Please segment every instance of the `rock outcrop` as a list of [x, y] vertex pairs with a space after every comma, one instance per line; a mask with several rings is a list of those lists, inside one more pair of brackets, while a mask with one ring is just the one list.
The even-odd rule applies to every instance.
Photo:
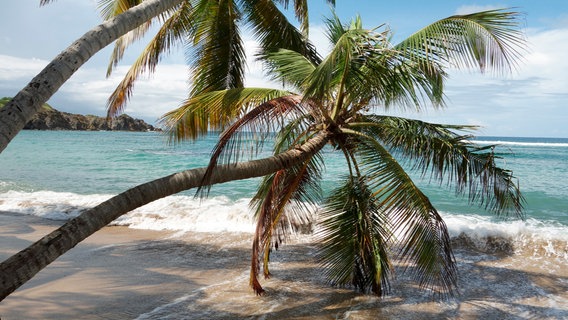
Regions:
[[[40, 112], [36, 113], [30, 121], [26, 125], [23, 129], [34, 130], [74, 130], [97, 131], [103, 130], [114, 131], [161, 131], [153, 126], [140, 119], [135, 119], [125, 114], [119, 116], [108, 121], [105, 117], [90, 115], [73, 114], [59, 111], [55, 109], [46, 103]], [[11, 98], [5, 97], [0, 99], [0, 108], [4, 106]]]
[[23, 129], [34, 130], [79, 130], [94, 131], [101, 130], [124, 131], [155, 131], [156, 128], [140, 119], [135, 119], [125, 114], [119, 116], [108, 121], [106, 118], [92, 115], [84, 115], [61, 112], [54, 109], [44, 109], [36, 114], [26, 125]]

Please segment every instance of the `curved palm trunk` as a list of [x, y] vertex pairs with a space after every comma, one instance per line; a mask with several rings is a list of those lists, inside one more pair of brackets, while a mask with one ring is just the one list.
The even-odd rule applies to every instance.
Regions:
[[[151, 181], [128, 190], [84, 212], [77, 217], [68, 221], [62, 226], [0, 264], [0, 302], [6, 297], [30, 279], [42, 269], [86, 238], [122, 215], [141, 206], [164, 197], [192, 188], [199, 187], [207, 168], [204, 167], [185, 171]], [[214, 184], [262, 176], [296, 165], [306, 160], [324, 147], [330, 136], [326, 131], [316, 136], [300, 147], [272, 157], [229, 165], [219, 166], [213, 172], [210, 183]]]
[[89, 59], [96, 53], [123, 35], [139, 26], [150, 19], [183, 2], [185, 0], [148, 0], [137, 6], [132, 8], [120, 15], [99, 25], [86, 33], [58, 55], [7, 104], [0, 111], [0, 153], [6, 148], [9, 143], [49, 98]]

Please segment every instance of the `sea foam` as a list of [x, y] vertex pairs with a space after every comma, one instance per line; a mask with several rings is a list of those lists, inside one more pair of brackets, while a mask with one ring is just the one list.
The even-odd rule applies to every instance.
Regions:
[[568, 143], [556, 142], [522, 142], [516, 141], [496, 140], [472, 140], [471, 142], [476, 144], [483, 145], [502, 145], [516, 146], [539, 147], [561, 147], [563, 148], [568, 147]]
[[[140, 229], [173, 231], [177, 233], [192, 232], [235, 232], [250, 233], [254, 232], [254, 222], [252, 210], [249, 206], [250, 199], [244, 198], [234, 200], [221, 196], [202, 199], [184, 195], [174, 195], [152, 202], [118, 218], [111, 224]], [[568, 226], [557, 223], [540, 221], [535, 219], [519, 220], [498, 220], [493, 217], [470, 214], [441, 213], [447, 225], [450, 236], [454, 239], [467, 239], [468, 245], [487, 251], [490, 246], [497, 250], [502, 245], [506, 250], [519, 251], [533, 250], [535, 255], [552, 255], [568, 260]], [[78, 215], [86, 209], [91, 208], [113, 196], [104, 194], [88, 195], [81, 195], [73, 193], [45, 191], [31, 192], [9, 191], [0, 194], [0, 210], [36, 216], [53, 220], [66, 220]]]

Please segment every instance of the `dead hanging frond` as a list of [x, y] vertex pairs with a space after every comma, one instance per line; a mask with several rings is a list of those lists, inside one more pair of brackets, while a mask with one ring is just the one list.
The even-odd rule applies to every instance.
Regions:
[[279, 171], [272, 175], [265, 178], [251, 204], [257, 208], [255, 216], [257, 220], [257, 225], [253, 241], [253, 248], [251, 264], [250, 283], [256, 294], [262, 294], [264, 290], [257, 279], [260, 273], [261, 259], [264, 278], [270, 278], [269, 266], [270, 256], [273, 249], [277, 249], [286, 240], [289, 235], [312, 223], [311, 215], [321, 196], [321, 190], [319, 184], [321, 179], [322, 163], [321, 155], [317, 154], [301, 165]]

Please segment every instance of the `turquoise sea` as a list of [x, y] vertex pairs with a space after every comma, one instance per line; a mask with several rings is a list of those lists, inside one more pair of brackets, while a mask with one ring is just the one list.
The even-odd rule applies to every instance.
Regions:
[[[393, 310], [409, 310], [413, 313], [427, 305], [428, 312], [445, 314], [444, 319], [451, 318], [465, 308], [472, 308], [492, 319], [559, 319], [568, 317], [568, 167], [568, 139], [492, 137], [475, 137], [477, 144], [498, 144], [496, 151], [503, 156], [500, 165], [514, 172], [526, 200], [524, 220], [511, 217], [498, 217], [478, 206], [472, 205], [445, 186], [413, 174], [419, 184], [443, 216], [453, 240], [463, 295], [456, 302], [431, 304], [429, 296], [398, 290], [385, 303], [368, 297], [355, 297], [349, 309], [362, 319], [376, 319], [378, 310], [392, 305]], [[83, 132], [61, 131], [22, 131], [0, 156], [0, 220], [4, 211], [55, 220], [65, 220], [127, 189], [142, 183], [183, 170], [205, 166], [217, 137], [213, 134], [194, 143], [168, 144], [166, 136], [158, 132]], [[247, 243], [254, 226], [248, 205], [259, 179], [252, 179], [213, 186], [208, 199], [197, 199], [193, 190], [158, 200], [121, 217], [114, 224], [145, 230], [168, 230], [181, 237], [186, 233], [198, 238], [205, 251], [212, 240], [224, 252], [231, 252], [225, 239], [243, 239]], [[222, 306], [247, 304], [251, 310], [257, 310], [256, 303], [248, 295], [233, 297], [229, 293], [204, 297], [200, 295], [213, 289], [204, 287], [163, 304], [152, 311], [139, 315], [138, 319], [183, 319], [226, 318], [227, 314], [218, 310]], [[328, 288], [317, 269], [298, 268], [288, 281], [280, 281], [275, 295], [263, 301], [270, 310], [285, 309], [291, 298], [304, 295], [306, 282], [291, 280], [309, 276], [316, 278], [317, 294], [307, 295], [308, 299], [334, 299], [338, 297], [336, 289]], [[326, 156], [326, 170], [323, 189], [328, 190], [335, 184], [344, 167], [341, 156], [328, 150]], [[308, 259], [313, 256], [312, 235], [297, 235], [306, 246], [295, 246], [275, 261], [276, 269], [283, 266], [289, 255]], [[154, 254], [160, 259], [177, 259], [163, 252], [162, 245], [148, 243], [138, 246], [135, 253]], [[243, 268], [231, 281], [217, 284], [222, 287], [240, 288], [248, 282], [247, 268]], [[235, 260], [248, 259], [248, 243]], [[211, 252], [195, 253], [194, 265]], [[285, 318], [295, 316], [292, 309], [279, 314]], [[258, 311], [242, 311], [254, 319]], [[271, 146], [267, 146], [262, 156], [267, 155]], [[215, 237], [222, 233], [227, 237]]]
[[[173, 145], [169, 144], [165, 135], [158, 132], [83, 132], [61, 131], [22, 131], [0, 156], [0, 210], [22, 212], [56, 218], [63, 213], [73, 214], [74, 210], [93, 204], [100, 200], [142, 183], [176, 172], [207, 165], [211, 149], [217, 140], [217, 136], [213, 134], [196, 142]], [[528, 221], [533, 220], [547, 224], [568, 226], [568, 139], [545, 138], [479, 137], [474, 140], [480, 144], [498, 144], [497, 152], [502, 154], [501, 166], [513, 171], [526, 199], [525, 213]], [[456, 196], [446, 185], [424, 179], [415, 174], [416, 181], [425, 191], [439, 210], [448, 215], [493, 216], [482, 208], [468, 203], [466, 198]], [[214, 186], [208, 200], [202, 201], [201, 207], [219, 204], [245, 210], [241, 206], [253, 195], [258, 179], [253, 179]], [[326, 175], [324, 181], [324, 190], [329, 189], [343, 172], [342, 156], [330, 151], [326, 157]], [[191, 203], [197, 203], [192, 190], [179, 195]], [[36, 208], [21, 203], [29, 203], [30, 197], [45, 204]], [[178, 207], [179, 197], [172, 200]], [[264, 155], [268, 154], [270, 146], [266, 146]]]

